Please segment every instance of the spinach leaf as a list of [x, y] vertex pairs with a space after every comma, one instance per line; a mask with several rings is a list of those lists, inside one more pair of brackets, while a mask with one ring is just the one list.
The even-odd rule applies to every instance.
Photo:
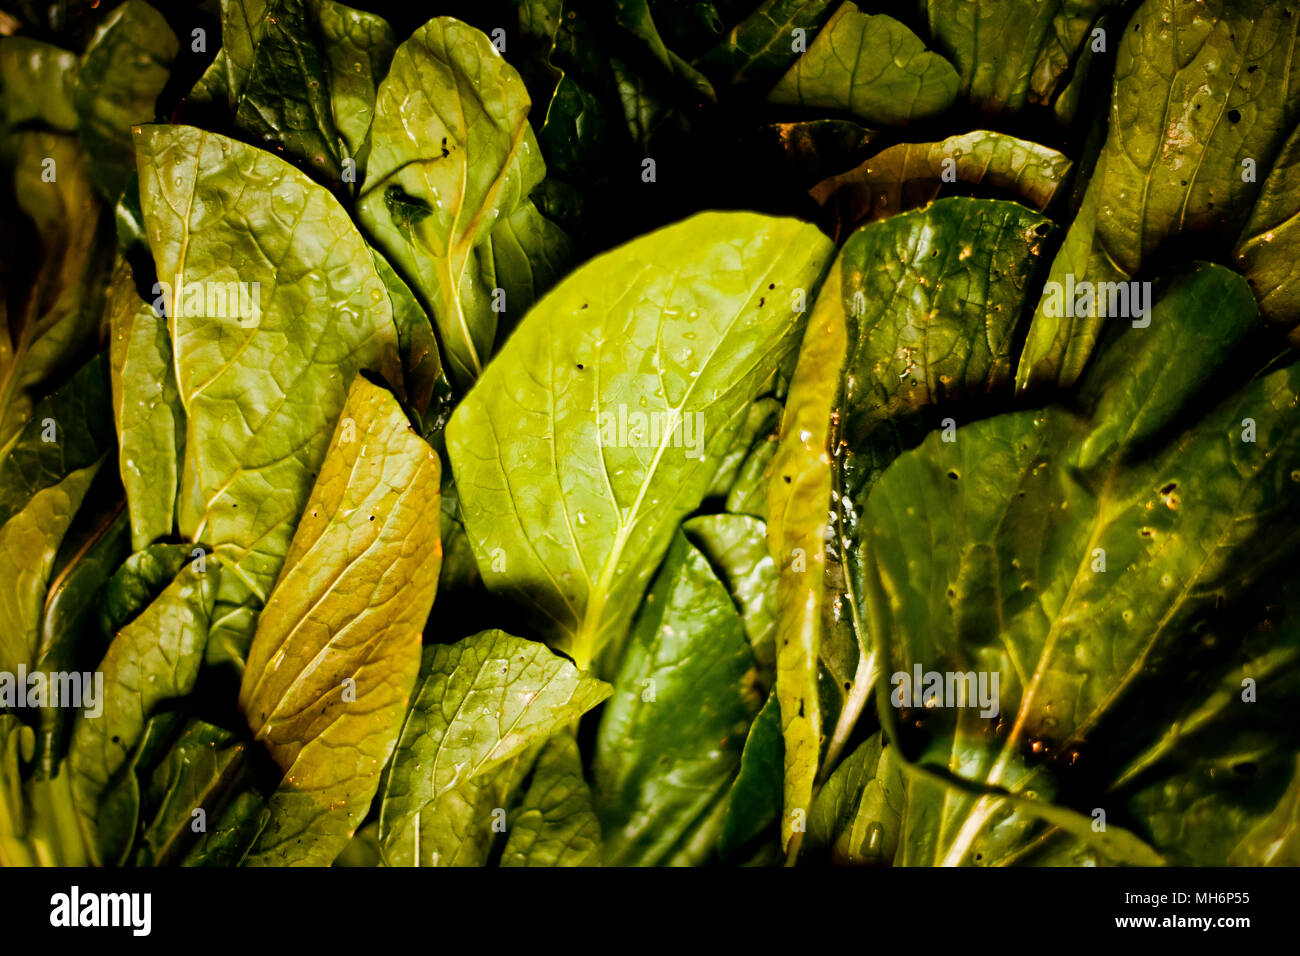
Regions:
[[169, 78], [171, 67], [179, 51], [179, 42], [164, 17], [144, 0], [126, 0], [104, 20], [81, 60], [75, 97], [79, 133], [86, 150], [94, 157], [89, 176], [106, 201], [115, 202], [135, 171], [135, 152], [130, 133], [132, 125], [155, 121], [155, 104]]
[[1296, 280], [1297, 260], [1293, 252], [1296, 240], [1296, 217], [1300, 210], [1300, 125], [1291, 134], [1265, 180], [1233, 253], [1234, 263], [1250, 283], [1265, 317], [1290, 332], [1294, 343], [1296, 326], [1300, 324], [1300, 305], [1297, 301]]
[[1000, 0], [972, 5], [955, 0], [925, 0], [920, 4], [938, 46], [949, 53], [961, 76], [961, 93], [982, 113], [1018, 112], [1027, 104], [1048, 105], [1069, 76], [1072, 64], [1096, 43], [1106, 44], [1106, 35], [1093, 32], [1096, 20], [1105, 9], [1118, 6], [1121, 0]]
[[380, 772], [394, 747], [419, 664], [419, 637], [435, 595], [441, 553], [438, 543], [439, 457], [414, 431], [391, 395], [360, 377], [354, 383], [276, 585], [259, 617], [238, 699], [252, 731], [285, 775], [270, 801], [271, 821], [259, 837], [248, 863], [326, 865], [339, 854], [363, 818], [379, 785]]
[[570, 731], [562, 730], [546, 742], [539, 755], [521, 805], [515, 813], [501, 862], [503, 867], [598, 866], [601, 862], [601, 829], [592, 804], [591, 792], [583, 776], [582, 763], [576, 739]]
[[[1022, 389], [1045, 384], [1071, 385], [1077, 380], [1092, 353], [1106, 319], [1106, 296], [1082, 297], [1065, 308], [1057, 291], [1067, 284], [1127, 282], [1176, 234], [1203, 234], [1202, 242], [1231, 242], [1247, 220], [1261, 185], [1246, 168], [1270, 166], [1300, 116], [1300, 101], [1288, 94], [1296, 80], [1292, 51], [1300, 21], [1300, 6], [1290, 3], [1245, 2], [1189, 4], [1168, 0], [1148, 0], [1138, 9], [1119, 46], [1106, 139], [1079, 212], [1052, 267], [1018, 368], [1017, 383]], [[1151, 109], [1152, 102], [1167, 104], [1161, 111]]]
[[867, 15], [847, 0], [835, 12], [808, 49], [769, 93], [769, 102], [780, 105], [797, 105], [847, 111], [868, 125], [902, 125], [940, 115], [952, 105], [959, 91], [959, 74], [941, 54], [925, 49], [925, 44], [902, 23], [886, 15]]
[[179, 472], [185, 444], [185, 416], [173, 371], [172, 350], [165, 317], [138, 296], [132, 267], [123, 261], [114, 275], [106, 306], [110, 330], [110, 354], [113, 410], [118, 430], [119, 467], [130, 514], [133, 549], [141, 550], [157, 539], [171, 536], [175, 528]]
[[66, 384], [36, 405], [32, 418], [15, 437], [0, 465], [0, 602], [0, 670], [15, 672], [20, 665], [29, 669], [61, 639], [59, 622], [48, 618], [62, 582], [55, 580], [56, 558], [111, 445], [111, 427], [106, 420], [107, 380], [105, 360], [100, 355], [87, 364]]
[[743, 847], [769, 827], [778, 823], [781, 814], [783, 787], [783, 743], [779, 703], [774, 693], [769, 697], [751, 724], [741, 756], [740, 766], [727, 798], [727, 808], [718, 844], [719, 855], [725, 860], [735, 857]]
[[794, 43], [794, 29], [802, 29], [806, 37], [815, 34], [831, 14], [832, 0], [766, 0], [736, 25], [698, 60], [697, 66], [707, 74], [732, 86], [761, 86], [775, 82], [799, 56]]
[[433, 314], [456, 382], [465, 388], [481, 374], [496, 334], [497, 311], [492, 288], [481, 283], [475, 268], [479, 247], [501, 219], [516, 210], [546, 170], [528, 120], [529, 97], [515, 69], [503, 60], [484, 34], [452, 18], [437, 18], [422, 27], [396, 50], [389, 72], [379, 87], [371, 129], [367, 177], [359, 199], [360, 219], [411, 285], [427, 309]]
[[862, 502], [873, 483], [903, 449], [915, 444], [931, 429], [945, 426], [941, 410], [964, 400], [964, 414], [978, 415], [999, 391], [1010, 392], [1017, 324], [1050, 222], [1023, 207], [1006, 202], [951, 197], [924, 209], [863, 226], [845, 245], [812, 315], [789, 397], [770, 488], [769, 541], [778, 568], [777, 683], [785, 729], [787, 777], [785, 843], [797, 845], [795, 824], [806, 819], [818, 770], [828, 773], [858, 719], [876, 674], [870, 635], [860, 612], [856, 560]]
[[324, 57], [314, 41], [304, 0], [222, 0], [223, 49], [230, 106], [236, 126], [258, 142], [272, 143], [296, 157], [304, 159], [314, 171], [330, 182], [341, 181], [340, 137], [334, 123]]
[[827, 850], [837, 864], [880, 865], [893, 862], [901, 838], [904, 784], [901, 771], [894, 759], [894, 751], [879, 732], [863, 742], [829, 777], [817, 796], [809, 816], [807, 846], [810, 851]]
[[[0, 449], [7, 447], [32, 414], [32, 404], [96, 350], [101, 307], [100, 282], [111, 257], [101, 235], [102, 214], [90, 182], [88, 162], [73, 135], [25, 126], [6, 137], [2, 149], [11, 159], [13, 192], [17, 210], [36, 232], [32, 240], [40, 259], [16, 286], [6, 273], [2, 300], [7, 320], [0, 328]], [[33, 53], [23, 67], [39, 74], [45, 52]], [[24, 48], [0, 43], [0, 62], [8, 61]], [[15, 236], [23, 234], [17, 224], [13, 224]]]
[[[86, 670], [100, 659], [105, 643], [98, 639], [96, 611], [102, 590], [130, 549], [130, 528], [121, 497], [106, 491], [112, 480], [110, 471], [98, 469], [74, 521], [60, 543], [51, 571], [42, 609], [40, 633], [32, 669], [46, 674]], [[47, 778], [55, 777], [66, 748], [66, 731], [72, 717], [69, 709], [52, 701], [38, 712], [35, 775]]]
[[75, 722], [67, 763], [80, 824], [93, 860], [100, 862], [106, 857], [100, 838], [100, 800], [120, 771], [134, 772], [127, 763], [145, 735], [149, 719], [170, 701], [186, 696], [194, 687], [202, 657], [219, 577], [214, 565], [201, 572], [192, 564], [185, 567], [153, 603], [115, 636], [98, 669], [103, 675], [102, 715], [81, 714]]
[[726, 794], [738, 770], [749, 723], [759, 708], [759, 696], [754, 687], [755, 663], [736, 607], [700, 552], [679, 532], [674, 538], [629, 639], [609, 702], [602, 714], [592, 769], [597, 809], [605, 835], [604, 858], [608, 865], [696, 865], [711, 856], [726, 812]]
[[153, 808], [151, 817], [144, 826], [135, 860], [137, 865], [165, 865], [179, 861], [187, 847], [198, 840], [209, 840], [209, 819], [216, 827], [229, 794], [247, 772], [245, 753], [247, 744], [230, 731], [198, 720], [192, 722], [150, 774], [141, 802]]
[[487, 631], [453, 644], [426, 647], [415, 691], [382, 792], [379, 837], [389, 863], [425, 865], [441, 863], [426, 845], [426, 814], [435, 823], [434, 832], [447, 828], [449, 818], [461, 821], [461, 826], [489, 827], [492, 807], [502, 807], [501, 799], [514, 770], [491, 774], [600, 702], [609, 694], [609, 686], [577, 669], [572, 663], [551, 653], [544, 645], [497, 631]]
[[328, 0], [308, 0], [307, 10], [319, 31], [329, 92], [331, 114], [340, 139], [342, 155], [356, 163], [356, 184], [364, 180], [367, 139], [372, 121], [378, 85], [389, 68], [397, 44], [395, 35], [388, 23], [377, 15]]
[[3, 90], [3, 127], [18, 127], [38, 121], [51, 129], [63, 132], [73, 132], [77, 129], [78, 119], [74, 104], [76, 95], [79, 65], [75, 54], [50, 44], [24, 36], [0, 36], [0, 86]]
[[762, 521], [748, 516], [724, 513], [698, 516], [683, 522], [682, 531], [707, 559], [719, 578], [726, 586], [740, 615], [746, 636], [763, 674], [763, 683], [769, 685], [775, 663], [774, 634], [778, 610], [775, 599], [777, 576], [774, 563], [767, 549], [766, 528]]
[[[223, 618], [234, 608], [262, 605], [279, 571], [350, 386], [362, 369], [399, 382], [398, 335], [387, 290], [366, 245], [335, 198], [281, 159], [233, 140], [186, 126], [145, 126], [137, 134], [143, 214], [167, 313], [177, 384], [187, 420], [177, 528], [185, 538], [211, 546], [223, 562]], [[235, 615], [231, 626], [245, 648], [252, 622]]]
[[[1242, 352], [1260, 320], [1245, 281], [1219, 267], [1201, 265], [1171, 280], [1145, 329], [1128, 329], [1084, 383], [1082, 415], [1062, 407], [1014, 412], [963, 426], [949, 443], [936, 434], [897, 459], [871, 491], [862, 513], [863, 609], [887, 672], [906, 673], [916, 665], [940, 671], [998, 674], [997, 714], [967, 709], [926, 713], [915, 748], [920, 760], [987, 789], [955, 792], [929, 783], [909, 787], [905, 861], [997, 861], [1032, 835], [1031, 804], [1055, 799], [1061, 781], [1053, 766], [1086, 749], [1100, 722], [1178, 652], [1182, 637], [1242, 575], [1262, 581], [1280, 573], [1295, 545], [1287, 486], [1296, 473], [1295, 367], [1255, 378], [1196, 417], [1221, 363]], [[881, 721], [898, 721], [880, 685]], [[1197, 360], [1188, 374], [1174, 370], [1186, 356]], [[1010, 803], [1007, 795], [1024, 797], [1029, 806]]]
[[816, 291], [828, 245], [812, 228], [789, 221], [744, 214], [706, 214], [623, 246], [574, 272], [529, 313], [482, 378], [453, 414], [446, 434], [465, 522], [486, 585], [537, 609], [551, 636], [584, 667], [610, 643], [620, 643], [638, 598], [680, 520], [701, 502], [750, 402], [792, 347], [804, 318], [797, 306]]

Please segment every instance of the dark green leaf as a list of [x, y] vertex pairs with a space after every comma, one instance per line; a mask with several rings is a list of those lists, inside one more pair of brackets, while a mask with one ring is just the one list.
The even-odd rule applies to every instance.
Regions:
[[727, 799], [727, 810], [718, 844], [719, 855], [724, 859], [731, 858], [755, 837], [778, 822], [781, 813], [783, 792], [783, 743], [779, 703], [774, 693], [769, 698], [751, 724], [741, 757], [740, 768]]
[[[1201, 234], [1201, 243], [1230, 243], [1245, 223], [1261, 186], [1243, 165], [1247, 159], [1263, 170], [1271, 164], [1300, 115], [1300, 100], [1288, 93], [1300, 79], [1300, 64], [1291, 56], [1300, 25], [1300, 4], [1259, 0], [1217, 0], [1191, 4], [1167, 0], [1145, 0], [1119, 44], [1108, 134], [1081, 208], [1053, 265], [1033, 322], [1017, 374], [1018, 387], [1074, 383], [1089, 360], [1107, 318], [1104, 296], [1063, 304], [1055, 291], [1067, 282], [1109, 283], [1130, 281], [1146, 261], [1176, 234]], [[1152, 110], [1152, 103], [1165, 103], [1164, 110]]]
[[171, 67], [179, 50], [179, 42], [164, 17], [144, 0], [126, 0], [103, 21], [81, 60], [75, 102], [81, 139], [94, 161], [89, 168], [92, 179], [104, 198], [114, 203], [135, 170], [135, 152], [131, 137], [132, 125], [155, 121], [155, 103], [168, 79]]
[[927, 50], [923, 42], [902, 23], [886, 15], [868, 15], [846, 0], [835, 12], [806, 51], [775, 86], [768, 97], [773, 104], [811, 107], [849, 112], [869, 125], [901, 126], [941, 114], [953, 103], [959, 88], [959, 74], [940, 54]]
[[187, 566], [149, 607], [116, 635], [98, 669], [103, 674], [102, 714], [95, 716], [83, 712], [75, 722], [68, 760], [74, 797], [87, 843], [96, 861], [102, 861], [99, 836], [100, 798], [116, 775], [128, 762], [144, 734], [148, 720], [169, 700], [186, 696], [192, 690], [202, 660], [210, 616], [219, 580], [215, 566], [202, 573]]
[[692, 865], [710, 857], [722, 826], [727, 792], [739, 769], [747, 729], [759, 706], [754, 659], [737, 609], [705, 559], [679, 532], [674, 538], [627, 643], [614, 684], [614, 692], [602, 715], [592, 770], [597, 809], [605, 836], [604, 862], [613, 865]]

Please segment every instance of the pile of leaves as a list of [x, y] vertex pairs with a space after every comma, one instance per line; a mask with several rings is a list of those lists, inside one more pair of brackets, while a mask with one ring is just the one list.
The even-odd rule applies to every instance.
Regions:
[[[330, 0], [19, 2], [0, 18], [0, 857], [4, 865], [939, 865], [1292, 864], [1300, 862], [1300, 368], [1300, 61], [1300, 4], [1286, 0], [524, 0], [349, 8]], [[996, 679], [991, 707], [900, 688], [926, 672]], [[53, 686], [73, 673], [103, 692], [70, 707]]]

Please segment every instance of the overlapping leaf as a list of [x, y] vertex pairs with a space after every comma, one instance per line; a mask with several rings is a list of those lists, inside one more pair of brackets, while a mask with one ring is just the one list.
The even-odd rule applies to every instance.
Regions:
[[409, 425], [394, 397], [360, 377], [354, 383], [274, 591], [260, 615], [240, 691], [240, 706], [253, 732], [285, 775], [270, 801], [271, 821], [253, 848], [250, 863], [327, 865], [338, 855], [366, 813], [379, 784], [380, 773], [394, 747], [419, 664], [420, 636], [434, 598], [441, 555], [438, 522], [439, 459]]
[[744, 214], [706, 214], [624, 246], [576, 271], [533, 309], [450, 420], [447, 439], [466, 524], [486, 585], [534, 608], [580, 663], [588, 663], [608, 642], [620, 640], [645, 582], [666, 549], [677, 522], [702, 501], [748, 405], [794, 344], [804, 317], [795, 307], [815, 292], [829, 244], [815, 230], [794, 222]]

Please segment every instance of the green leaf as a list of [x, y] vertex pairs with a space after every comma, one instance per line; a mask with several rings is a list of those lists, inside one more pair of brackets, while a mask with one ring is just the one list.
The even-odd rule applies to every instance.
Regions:
[[486, 585], [534, 607], [552, 637], [584, 666], [609, 643], [621, 641], [646, 581], [666, 549], [678, 521], [700, 504], [750, 404], [793, 346], [804, 318], [794, 308], [815, 291], [830, 245], [814, 228], [791, 221], [746, 214], [705, 214], [624, 245], [576, 270], [527, 315], [480, 381], [453, 414], [446, 437], [467, 527]]
[[1300, 760], [1293, 769], [1289, 786], [1272, 813], [1258, 824], [1245, 836], [1228, 857], [1229, 865], [1244, 865], [1295, 866], [1300, 862]]
[[195, 83], [185, 98], [188, 103], [205, 107], [220, 105], [226, 107], [231, 99], [229, 85], [229, 73], [224, 49], [219, 49], [207, 68]]
[[377, 15], [345, 6], [332, 0], [308, 0], [307, 10], [319, 31], [329, 89], [332, 118], [340, 136], [345, 157], [353, 159], [357, 166], [355, 182], [360, 183], [364, 180], [366, 142], [372, 122], [378, 85], [388, 71], [396, 46], [396, 37], [387, 22]]
[[[1165, 668], [1146, 692], [1121, 701], [1118, 711], [1099, 726], [1092, 752], [1104, 751], [1107, 761], [1096, 768], [1096, 778], [1112, 779], [1098, 805], [1113, 813], [1118, 803], [1140, 832], [1173, 863], [1185, 865], [1260, 865], [1284, 850], [1289, 809], [1287, 780], [1294, 780], [1294, 765], [1300, 742], [1293, 716], [1300, 699], [1294, 678], [1300, 659], [1300, 612], [1293, 575], [1279, 588], [1262, 579], [1197, 623], [1194, 638], [1180, 653], [1176, 667]], [[1191, 375], [1204, 387], [1212, 380], [1212, 368]]]
[[750, 841], [778, 822], [781, 812], [783, 793], [783, 742], [779, 703], [772, 693], [752, 723], [742, 751], [740, 767], [727, 799], [727, 809], [718, 843], [719, 854], [724, 860], [732, 858]]
[[59, 547], [98, 469], [96, 464], [71, 472], [66, 478], [35, 493], [24, 508], [0, 526], [0, 612], [0, 670], [10, 673], [33, 666], [38, 651], [47, 590]]
[[[1300, 117], [1300, 101], [1287, 92], [1300, 80], [1300, 67], [1290, 55], [1300, 26], [1300, 5], [1252, 0], [1188, 4], [1167, 0], [1147, 0], [1135, 14], [1119, 45], [1108, 133], [1081, 208], [1052, 267], [1049, 283], [1037, 308], [1017, 374], [1017, 387], [1074, 383], [1088, 362], [1105, 324], [1101, 295], [1065, 309], [1053, 290], [1068, 282], [1122, 282], [1132, 279], [1153, 254], [1176, 235], [1198, 235], [1200, 243], [1231, 243], [1247, 220], [1261, 186], [1242, 166], [1245, 159], [1267, 169]], [[1167, 104], [1157, 114], [1152, 103]]]
[[539, 144], [548, 163], [548, 172], [571, 182], [586, 184], [597, 183], [608, 178], [607, 157], [615, 142], [610, 104], [593, 95], [570, 76], [565, 75], [558, 82], [547, 106], [544, 120], [537, 132]]
[[832, 481], [832, 420], [847, 346], [845, 314], [837, 293], [843, 285], [842, 256], [833, 264], [810, 316], [781, 424], [781, 437], [773, 460], [768, 505], [768, 543], [777, 572], [776, 683], [784, 742], [784, 813], [782, 817], [782, 848], [797, 850], [803, 828], [798, 825], [810, 809], [820, 756], [823, 720], [818, 685], [819, 662], [823, 655], [823, 631], [829, 649], [846, 644], [833, 621], [823, 621], [829, 583], [834, 581], [838, 558], [827, 550]]
[[112, 281], [106, 307], [110, 328], [110, 352], [113, 410], [118, 432], [119, 467], [130, 515], [133, 549], [140, 550], [155, 540], [174, 533], [179, 474], [185, 444], [185, 414], [176, 385], [166, 319], [138, 295], [131, 266], [123, 260]]
[[192, 557], [196, 558], [203, 554], [201, 548], [196, 555], [190, 545], [154, 544], [127, 557], [115, 571], [112, 577], [105, 585], [100, 605], [99, 622], [101, 632], [109, 639], [148, 606], [177, 575], [184, 564]]
[[762, 521], [748, 516], [723, 513], [692, 518], [681, 524], [686, 536], [701, 552], [727, 588], [740, 615], [746, 636], [767, 683], [774, 668], [776, 655], [774, 637], [778, 609], [776, 600], [777, 576], [774, 563], [767, 548], [766, 527]]
[[72, 473], [98, 464], [112, 445], [112, 421], [107, 405], [109, 401], [108, 377], [105, 356], [101, 354], [85, 364], [65, 384], [35, 405], [31, 419], [8, 447], [0, 464], [0, 528], [22, 510], [37, 493], [62, 481]]
[[0, 670], [15, 671], [19, 665], [31, 668], [44, 651], [60, 641], [58, 616], [49, 622], [54, 631], [44, 633], [50, 603], [59, 593], [47, 594], [61, 546], [112, 442], [103, 404], [107, 399], [106, 364], [102, 355], [90, 361], [62, 387], [37, 404], [33, 419], [19, 432], [0, 465], [0, 583]]
[[904, 783], [901, 771], [894, 759], [895, 751], [877, 732], [861, 744], [829, 777], [816, 798], [808, 822], [808, 850], [826, 849], [837, 864], [886, 865], [893, 861], [901, 837]]
[[438, 538], [439, 459], [411, 427], [392, 395], [357, 377], [286, 558], [284, 569], [259, 619], [240, 690], [239, 704], [253, 732], [285, 775], [270, 802], [271, 818], [247, 861], [257, 865], [329, 865], [342, 850], [365, 815], [378, 788], [381, 771], [393, 749], [419, 665], [420, 635], [434, 598], [441, 554]]
[[1091, 26], [1103, 9], [1119, 5], [1120, 0], [995, 0], [974, 5], [956, 0], [925, 0], [920, 4], [937, 46], [946, 51], [961, 74], [961, 92], [980, 112], [991, 115], [1019, 111], [1028, 103], [1049, 104], [1086, 43], [1092, 42]]
[[1016, 335], [1051, 227], [1050, 221], [1016, 203], [951, 197], [920, 210], [864, 226], [847, 242], [841, 255], [842, 285], [839, 304], [850, 332], [839, 404], [839, 437], [848, 447], [836, 457], [842, 478], [836, 491], [857, 498], [903, 448], [916, 444], [929, 429], [942, 426], [941, 409], [964, 421], [1010, 390]]
[[469, 812], [456, 812], [455, 817], [487, 827], [491, 820], [473, 811], [493, 789], [490, 773], [586, 712], [608, 696], [610, 688], [549, 651], [544, 645], [496, 631], [486, 631], [453, 644], [426, 647], [414, 697], [384, 786], [380, 817], [380, 836], [386, 860], [396, 865], [433, 861], [425, 840], [426, 816], [438, 822], [448, 817], [447, 803], [469, 804]]
[[306, 162], [328, 183], [341, 181], [340, 135], [334, 124], [325, 60], [317, 45], [303, 0], [222, 0], [222, 48], [227, 69], [227, 87], [235, 124], [256, 141], [271, 144]]
[[265, 806], [265, 800], [256, 789], [250, 787], [239, 792], [229, 800], [215, 825], [209, 822], [208, 830], [187, 853], [182, 866], [214, 866], [229, 867], [242, 865], [256, 841], [269, 822], [270, 813]]
[[[612, 20], [625, 31], [637, 53], [642, 54], [661, 71], [662, 75], [689, 95], [701, 101], [711, 102], [716, 99], [711, 85], [705, 76], [668, 47], [661, 36], [653, 17], [649, 0], [613, 0]], [[668, 8], [662, 8], [663, 13], [669, 12]]]
[[408, 826], [402, 840], [381, 844], [381, 856], [386, 866], [453, 867], [481, 867], [488, 863], [498, 834], [507, 822], [502, 816], [532, 763], [536, 746], [493, 768], [470, 778], [437, 797], [423, 808]]
[[218, 583], [215, 567], [202, 574], [187, 566], [149, 607], [116, 635], [98, 669], [103, 674], [102, 714], [94, 717], [85, 712], [76, 719], [68, 759], [73, 793], [87, 843], [96, 862], [102, 860], [97, 819], [101, 797], [117, 773], [125, 767], [145, 731], [146, 723], [166, 702], [189, 695], [197, 678]]
[[769, 397], [757, 400], [749, 406], [743, 423], [738, 430], [731, 446], [722, 458], [719, 467], [709, 490], [709, 497], [724, 497], [731, 491], [752, 451], [756, 445], [766, 441], [778, 428], [782, 405], [775, 399]]
[[338, 867], [378, 867], [384, 865], [378, 840], [378, 825], [376, 820], [360, 828], [332, 865]]
[[171, 66], [179, 51], [179, 42], [164, 17], [144, 0], [125, 0], [101, 24], [80, 62], [75, 100], [80, 135], [85, 148], [94, 158], [89, 174], [103, 198], [115, 202], [135, 170], [135, 152], [131, 137], [132, 125], [155, 121], [155, 103], [169, 77]]
[[566, 273], [573, 255], [572, 241], [562, 229], [540, 213], [532, 201], [526, 201], [508, 216], [501, 220], [491, 232], [484, 246], [482, 257], [485, 265], [490, 262], [491, 269], [484, 269], [485, 287], [502, 290], [503, 295], [500, 324], [496, 333], [496, 342], [503, 342], [530, 308]]
[[27, 837], [26, 808], [24, 804], [23, 779], [20, 769], [23, 760], [24, 736], [30, 752], [32, 731], [21, 722], [16, 715], [0, 712], [0, 863], [7, 867], [35, 864], [34, 848]]
[[523, 82], [482, 33], [452, 18], [441, 17], [427, 23], [398, 47], [387, 76], [380, 85], [370, 135], [371, 152], [358, 207], [360, 219], [433, 315], [456, 382], [465, 388], [483, 372], [496, 334], [496, 314], [492, 308], [492, 289], [482, 287], [475, 269], [476, 250], [501, 219], [516, 209], [546, 172], [528, 117], [530, 102]]
[[[41, 626], [33, 669], [46, 673], [78, 671], [97, 662], [106, 648], [97, 630], [97, 613], [103, 588], [130, 550], [130, 529], [123, 502], [118, 496], [104, 493], [108, 472], [99, 471], [86, 496], [88, 503], [82, 506], [56, 554], [43, 604]], [[37, 723], [37, 749], [35, 759], [39, 776], [54, 777], [66, 747], [65, 729], [73, 716], [68, 708], [52, 705], [41, 708]]]
[[1300, 127], [1296, 127], [1288, 139], [1266, 179], [1233, 253], [1236, 267], [1245, 275], [1255, 294], [1264, 317], [1292, 333], [1292, 341], [1296, 339], [1295, 329], [1300, 322], [1300, 261], [1295, 253], [1297, 238], [1297, 219], [1300, 215]]
[[835, 12], [808, 49], [768, 94], [772, 104], [846, 111], [869, 125], [901, 126], [940, 115], [952, 105], [960, 87], [958, 73], [940, 54], [926, 50], [924, 43], [903, 24], [887, 15], [866, 15], [847, 0]]
[[759, 706], [754, 660], [737, 609], [702, 554], [679, 532], [675, 535], [663, 565], [648, 594], [624, 652], [611, 697], [601, 717], [592, 769], [596, 806], [605, 836], [604, 859], [610, 865], [696, 865], [712, 855], [726, 809], [726, 794], [740, 766], [746, 732]]
[[1064, 184], [1072, 163], [1056, 150], [997, 132], [979, 131], [953, 136], [936, 143], [906, 143], [888, 147], [854, 169], [822, 181], [809, 192], [815, 201], [833, 211], [836, 235], [847, 235], [860, 224], [924, 206], [936, 198], [947, 183], [959, 182], [990, 187], [1012, 194], [1036, 210], [1046, 209]]
[[[874, 672], [870, 636], [857, 611], [856, 558], [861, 498], [895, 457], [943, 422], [939, 412], [961, 398], [960, 413], [970, 415], [991, 395], [1010, 390], [1016, 326], [1049, 222], [1016, 203], [954, 198], [862, 227], [850, 239], [817, 302], [791, 388], [770, 487], [769, 538], [778, 569], [778, 687], [785, 727], [787, 773], [786, 844], [795, 839], [793, 812], [808, 810], [818, 769], [829, 772], [865, 704]], [[824, 762], [817, 756], [824, 741], [827, 751]]]
[[135, 860], [137, 865], [160, 866], [179, 862], [188, 847], [206, 833], [210, 821], [214, 826], [220, 820], [226, 801], [248, 772], [245, 756], [247, 744], [230, 731], [196, 719], [188, 725], [180, 737], [150, 774], [142, 802], [153, 810], [143, 829]]
[[576, 739], [571, 731], [561, 730], [546, 743], [539, 755], [521, 805], [514, 813], [501, 863], [505, 867], [599, 866], [601, 862], [601, 828], [593, 807], [591, 793], [583, 776], [581, 759]]
[[[743, 461], [725, 499], [725, 507], [728, 512], [742, 514], [765, 521], [767, 514], [768, 482], [770, 475], [770, 467], [777, 450], [778, 430], [775, 426], [770, 433], [765, 435], [750, 449], [750, 453]], [[779, 427], [779, 419], [773, 424]]]
[[[910, 673], [915, 665], [934, 671], [1000, 675], [998, 715], [969, 708], [925, 711], [920, 762], [976, 786], [958, 790], [922, 781], [909, 788], [904, 862], [994, 862], [1023, 847], [1037, 817], [1056, 823], [1062, 806], [1047, 812], [1061, 787], [1054, 760], [1084, 750], [1101, 722], [1163, 667], [1177, 667], [1197, 624], [1241, 579], [1264, 582], [1284, 572], [1297, 546], [1289, 487], [1300, 473], [1300, 417], [1294, 413], [1300, 374], [1294, 366], [1255, 379], [1222, 399], [1224, 366], [1240, 356], [1260, 320], [1244, 280], [1220, 267], [1200, 265], [1172, 280], [1157, 303], [1148, 328], [1126, 329], [1085, 381], [1077, 411], [1062, 407], [1015, 412], [963, 425], [951, 442], [936, 433], [895, 461], [875, 485], [861, 513], [864, 608], [885, 672]], [[1111, 849], [1151, 859], [1131, 838], [1108, 839]], [[1257, 440], [1243, 441], [1243, 420], [1253, 421]], [[897, 721], [880, 688], [882, 720]]]
[[806, 36], [814, 34], [829, 17], [832, 4], [831, 0], [765, 0], [731, 29], [729, 33], [698, 60], [696, 66], [711, 77], [730, 86], [746, 88], [769, 85], [777, 80], [799, 56], [793, 41], [793, 29], [803, 29]]
[[[100, 285], [112, 251], [99, 232], [102, 212], [89, 181], [87, 159], [73, 136], [26, 129], [13, 135], [12, 184], [18, 209], [30, 220], [36, 232], [32, 240], [38, 255], [26, 296], [11, 295], [10, 302], [22, 304], [0, 324], [0, 449], [6, 448], [32, 413], [32, 401], [53, 382], [77, 368], [98, 346], [101, 306]], [[15, 235], [26, 236], [15, 227]]]
[[398, 335], [398, 347], [403, 371], [402, 382], [405, 402], [420, 416], [430, 418], [423, 433], [428, 435], [431, 427], [446, 414], [444, 407], [450, 396], [450, 387], [447, 382], [431, 323], [415, 296], [380, 253], [372, 250], [376, 270], [386, 287]]
[[1140, 821], [1142, 831], [1152, 844], [1165, 852], [1172, 864], [1181, 866], [1268, 865], [1295, 865], [1295, 753], [1276, 741], [1256, 741], [1248, 751], [1224, 755], [1210, 754], [1183, 761], [1176, 772], [1148, 783], [1128, 799], [1123, 807]]
[[74, 104], [77, 86], [78, 62], [75, 54], [44, 42], [21, 36], [0, 36], [0, 108], [0, 127], [14, 127], [38, 121], [50, 129], [72, 133], [77, 129], [78, 119]]
[[[151, 126], [137, 133], [142, 205], [158, 275], [163, 282], [179, 393], [187, 417], [178, 526], [183, 537], [212, 546], [229, 572], [223, 576], [222, 603], [236, 606], [264, 601], [284, 561], [295, 522], [302, 511], [351, 383], [362, 369], [399, 382], [398, 338], [386, 289], [366, 245], [332, 195], [282, 160], [233, 140], [184, 126]], [[208, 316], [206, 302], [220, 291], [246, 296], [238, 309], [227, 302], [222, 315]]]
[[123, 866], [129, 862], [141, 829], [142, 788], [150, 769], [165, 753], [183, 719], [182, 713], [174, 709], [161, 709], [148, 718], [138, 736], [138, 742], [132, 741], [129, 760], [118, 770], [100, 795], [95, 817], [94, 835], [97, 842], [97, 858], [104, 866]]

